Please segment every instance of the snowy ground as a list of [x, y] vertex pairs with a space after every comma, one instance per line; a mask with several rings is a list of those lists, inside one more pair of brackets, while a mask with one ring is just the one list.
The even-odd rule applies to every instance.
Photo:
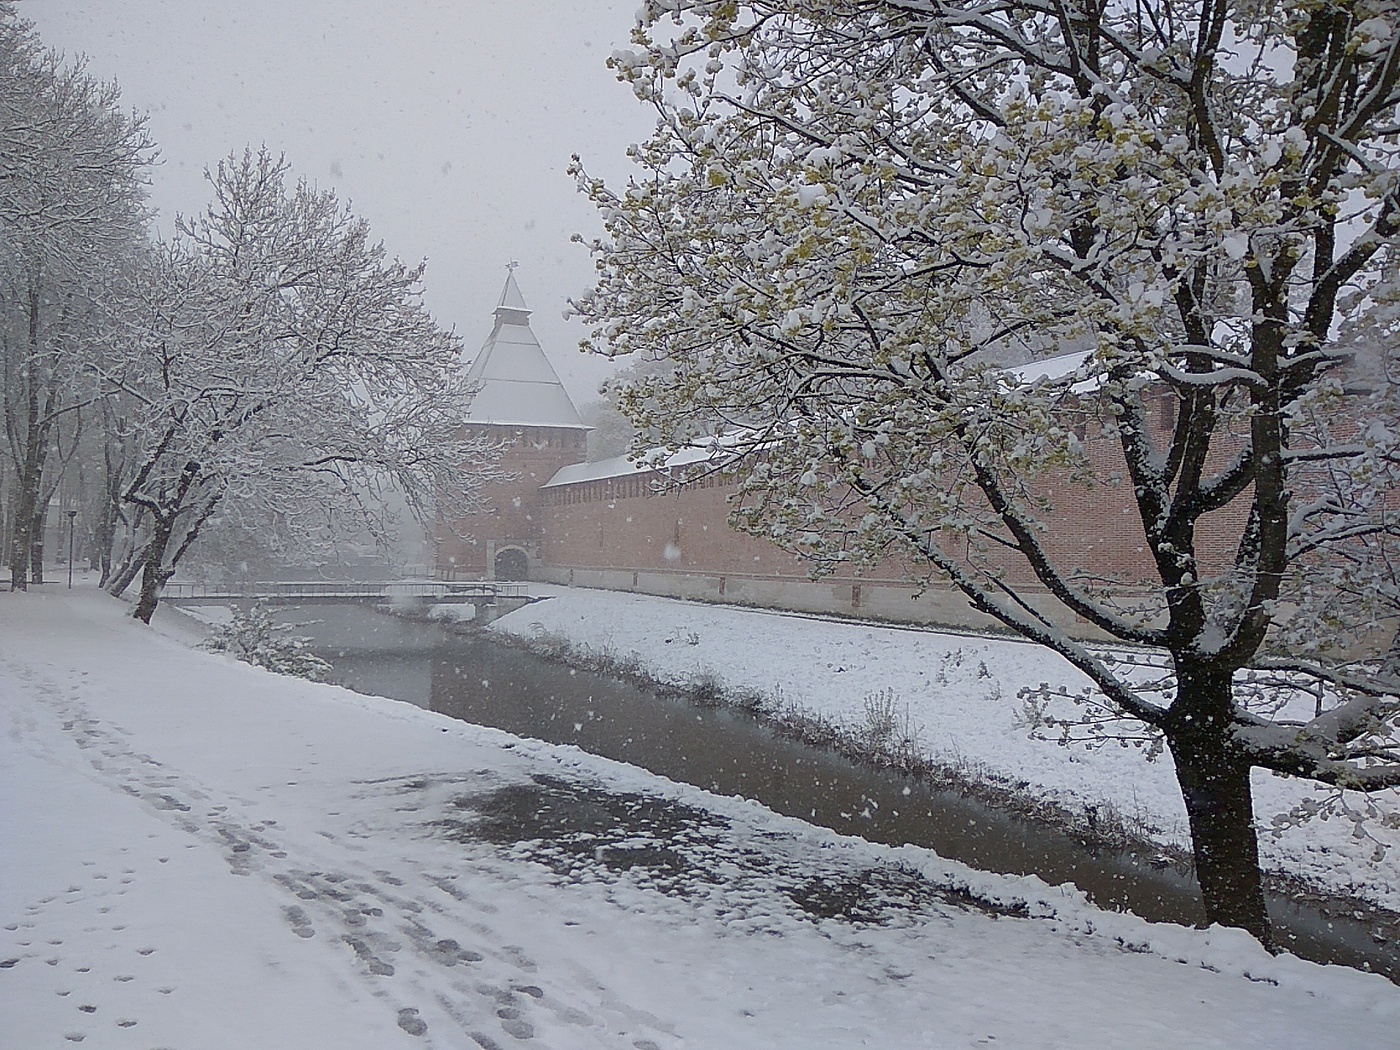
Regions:
[[877, 847], [580, 753], [458, 723], [412, 706], [270, 675], [190, 648], [177, 632], [145, 629], [96, 592], [0, 594], [0, 1041], [6, 1047], [222, 1048], [571, 1047], [1224, 1047], [1389, 1045], [1400, 1022], [1400, 990], [1378, 976], [1268, 956], [1241, 933], [1159, 926], [1093, 909], [1071, 890], [973, 872], [920, 849]]
[[[532, 585], [532, 590], [553, 596], [501, 618], [491, 628], [524, 637], [551, 636], [579, 649], [643, 667], [654, 678], [679, 684], [710, 679], [729, 691], [759, 693], [819, 713], [859, 733], [867, 724], [866, 699], [888, 689], [927, 756], [1010, 782], [1027, 782], [1029, 793], [1072, 807], [1112, 808], [1134, 824], [1155, 827], [1162, 842], [1188, 843], [1186, 816], [1169, 756], [1148, 763], [1136, 748], [1112, 746], [1090, 749], [1032, 737], [1020, 689], [1046, 682], [1078, 687], [1083, 677], [1060, 658], [1039, 647], [1016, 641], [832, 620], [614, 592]], [[1348, 818], [1333, 816], [1264, 836], [1261, 846], [1267, 866], [1306, 877], [1318, 884], [1400, 909], [1400, 848], [1400, 831], [1370, 820], [1360, 832]], [[1255, 771], [1257, 810], [1263, 828], [1306, 799], [1322, 800], [1333, 792]], [[1400, 812], [1394, 792], [1373, 800], [1387, 813]], [[1053, 713], [1073, 718], [1076, 709], [1067, 702]], [[1366, 800], [1351, 798], [1352, 812], [1363, 813]]]

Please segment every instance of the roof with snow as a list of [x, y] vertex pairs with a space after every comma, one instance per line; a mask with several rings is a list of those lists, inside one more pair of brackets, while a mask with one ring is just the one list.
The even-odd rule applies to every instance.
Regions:
[[[1006, 369], [1004, 374], [1013, 377], [1016, 384], [1032, 385], [1038, 382], [1056, 384], [1077, 373], [1094, 355], [1094, 349], [1087, 349], [1038, 360], [1022, 366]], [[1070, 391], [1077, 395], [1094, 393], [1101, 389], [1104, 376], [1096, 374], [1087, 379], [1076, 381], [1070, 387]]]
[[625, 454], [597, 461], [566, 465], [558, 470], [554, 476], [542, 487], [547, 488], [584, 482], [634, 476], [644, 468], [633, 462]]
[[597, 461], [567, 465], [558, 470], [542, 488], [556, 487], [579, 483], [637, 476], [639, 472], [661, 473], [696, 464], [719, 467], [734, 455], [718, 440], [699, 446], [686, 447], [673, 452], [660, 448], [652, 449], [641, 463], [635, 462], [627, 454]]
[[1019, 383], [1033, 383], [1039, 380], [1054, 381], [1059, 380], [1076, 372], [1092, 354], [1093, 350], [1084, 350], [1038, 360], [1025, 365], [1007, 369], [1007, 373], [1015, 377]]
[[479, 387], [468, 415], [468, 421], [501, 425], [536, 426], [587, 429], [529, 325], [529, 310], [511, 271], [508, 275], [494, 313], [495, 323], [491, 333], [468, 371], [468, 381]]

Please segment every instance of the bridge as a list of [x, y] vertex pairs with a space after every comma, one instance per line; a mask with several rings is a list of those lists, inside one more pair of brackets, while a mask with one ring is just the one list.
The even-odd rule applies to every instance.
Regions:
[[522, 585], [490, 581], [456, 582], [424, 580], [397, 581], [291, 581], [251, 582], [242, 584], [168, 583], [161, 593], [161, 600], [177, 606], [191, 606], [240, 602], [262, 602], [273, 605], [359, 604], [394, 607], [400, 606], [417, 607], [444, 604], [473, 604], [478, 620], [498, 615], [534, 600], [525, 593]]

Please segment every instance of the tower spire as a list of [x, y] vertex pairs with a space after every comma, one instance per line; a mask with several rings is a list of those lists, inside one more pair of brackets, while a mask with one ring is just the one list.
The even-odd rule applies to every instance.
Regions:
[[468, 418], [473, 422], [519, 426], [542, 426], [583, 430], [587, 429], [529, 325], [530, 311], [516, 282], [514, 272], [517, 265], [513, 260], [507, 267], [507, 277], [494, 312], [494, 328], [468, 372], [468, 381], [478, 387]]
[[514, 276], [514, 272], [519, 264], [514, 260], [507, 264], [507, 277], [496, 307], [495, 316], [497, 323], [528, 324], [528, 318], [531, 312], [527, 307]]

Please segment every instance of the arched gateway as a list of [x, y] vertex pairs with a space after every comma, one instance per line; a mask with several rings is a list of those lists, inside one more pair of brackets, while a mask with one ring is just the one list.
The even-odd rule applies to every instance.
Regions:
[[518, 547], [509, 547], [497, 551], [494, 560], [494, 579], [510, 582], [527, 580], [529, 576], [529, 559], [525, 551]]

